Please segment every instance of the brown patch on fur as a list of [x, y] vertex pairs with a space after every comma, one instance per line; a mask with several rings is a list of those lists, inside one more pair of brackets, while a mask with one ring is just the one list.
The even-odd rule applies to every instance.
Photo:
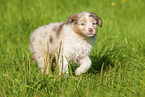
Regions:
[[59, 27], [56, 33], [57, 37], [61, 36], [60, 35], [60, 33], [64, 24], [63, 22]]
[[30, 46], [30, 47], [32, 51], [32, 54], [35, 54], [36, 53], [31, 43]]
[[87, 20], [84, 18], [80, 20], [80, 22], [85, 23], [87, 23]]
[[85, 24], [83, 28], [79, 28], [79, 25], [82, 25], [79, 23], [83, 23], [86, 24], [87, 22], [88, 21], [84, 18], [80, 18], [83, 17], [83, 14], [82, 14], [79, 19], [80, 20], [76, 20], [78, 21], [74, 23], [76, 24], [72, 25], [71, 26], [76, 34], [80, 35], [79, 36], [85, 37], [87, 36], [83, 33], [85, 30]]
[[97, 21], [99, 26], [102, 27], [102, 20], [94, 13], [90, 13], [90, 16], [94, 17]]
[[39, 42], [40, 46], [42, 43], [40, 40]]
[[97, 21], [92, 17], [90, 17], [90, 22], [94, 23], [95, 22]]
[[92, 24], [92, 27], [96, 30], [97, 30], [97, 26], [96, 25], [97, 25], [96, 19], [95, 21], [94, 17], [90, 17], [89, 21], [90, 23], [96, 23], [94, 26], [94, 24]]
[[53, 42], [53, 40], [52, 36], [50, 36], [49, 41], [52, 45]]
[[57, 31], [57, 27], [55, 25], [52, 30], [53, 31]]
[[68, 17], [66, 23], [67, 24], [69, 24], [73, 22], [75, 23], [77, 21], [78, 15], [79, 14], [75, 14], [73, 15]]
[[75, 33], [83, 37], [87, 37], [86, 36], [83, 32], [85, 29], [85, 27], [81, 29], [77, 26], [80, 24], [76, 24], [72, 26], [73, 29]]
[[34, 42], [35, 41], [35, 37], [32, 37], [31, 42]]

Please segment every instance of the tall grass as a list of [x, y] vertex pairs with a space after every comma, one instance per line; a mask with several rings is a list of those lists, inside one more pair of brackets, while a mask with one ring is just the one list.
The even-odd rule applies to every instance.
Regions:
[[[0, 0], [0, 92], [1, 96], [24, 96], [22, 97], [31, 96], [78, 96], [82, 97], [86, 96], [89, 97], [96, 96], [94, 97], [107, 96], [111, 97], [122, 96], [130, 96], [128, 97], [137, 96], [144, 97], [145, 93], [145, 46], [144, 48], [145, 42], [145, 31], [144, 27], [145, 23], [145, 12], [144, 14], [145, 5], [144, 0], [97, 0], [93, 1], [87, 0], [25, 0]], [[50, 75], [41, 74], [41, 70], [37, 67], [37, 62], [31, 62], [31, 54], [29, 50], [29, 41], [30, 33], [40, 26], [45, 25], [52, 22], [65, 22], [67, 17], [74, 13], [78, 13], [84, 11], [95, 12], [103, 21], [103, 27], [99, 29], [96, 41], [92, 50], [90, 57], [92, 61], [92, 66], [87, 73], [83, 74], [79, 76], [72, 75], [67, 77], [63, 75], [59, 77], [56, 74]], [[76, 67], [71, 65], [70, 71], [73, 75], [73, 71]]]

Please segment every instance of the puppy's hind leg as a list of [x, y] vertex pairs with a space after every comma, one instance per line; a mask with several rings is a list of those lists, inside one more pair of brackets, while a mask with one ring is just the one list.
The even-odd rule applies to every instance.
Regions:
[[46, 70], [45, 69], [45, 74], [49, 75], [50, 73], [51, 75], [51, 67], [52, 63], [51, 65], [50, 62], [49, 56], [46, 56], [45, 59], [44, 66]]
[[37, 59], [39, 69], [40, 67], [41, 69], [41, 73], [43, 73], [47, 74], [47, 75], [51, 73], [51, 69], [49, 68], [51, 68], [49, 62], [49, 56], [45, 57], [46, 58], [42, 57], [41, 57]]
[[44, 62], [45, 64], [44, 59], [43, 57], [38, 57], [40, 58], [37, 58], [38, 67], [41, 68], [41, 73], [44, 73]]
[[68, 74], [69, 73], [68, 70], [68, 62], [66, 58], [62, 56], [59, 61], [59, 75], [64, 74]]

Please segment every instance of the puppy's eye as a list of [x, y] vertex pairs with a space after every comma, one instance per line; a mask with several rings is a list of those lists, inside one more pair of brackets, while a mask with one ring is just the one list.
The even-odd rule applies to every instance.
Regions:
[[93, 23], [91, 24], [96, 25], [98, 23]]
[[86, 23], [81, 23], [82, 26], [86, 25], [84, 24]]

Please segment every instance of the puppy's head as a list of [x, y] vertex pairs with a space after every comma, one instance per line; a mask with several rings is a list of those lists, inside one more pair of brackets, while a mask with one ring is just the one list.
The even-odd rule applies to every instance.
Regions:
[[92, 37], [96, 34], [97, 30], [97, 25], [99, 25], [99, 27], [102, 27], [102, 20], [94, 13], [86, 12], [82, 12], [82, 13], [71, 15], [73, 16], [68, 17], [66, 23], [67, 25], [71, 25], [71, 27], [74, 31], [76, 33], [80, 35], [80, 36], [87, 37]]

